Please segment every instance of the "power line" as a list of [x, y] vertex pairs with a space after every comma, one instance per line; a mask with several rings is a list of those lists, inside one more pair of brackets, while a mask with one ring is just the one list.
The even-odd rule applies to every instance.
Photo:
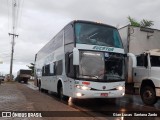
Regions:
[[[19, 21], [20, 6], [20, 4], [23, 4], [23, 0], [21, 2], [18, 0], [12, 0], [12, 4], [11, 2], [12, 8], [12, 33], [9, 33], [9, 36], [12, 36], [12, 40], [11, 45], [12, 43], [11, 49], [11, 53], [10, 68], [10, 79], [12, 79], [12, 74], [13, 60], [14, 49], [15, 41], [15, 37], [18, 37], [17, 33], [16, 35], [17, 29], [17, 28]], [[9, 0], [7, 1], [8, 9], [8, 23], [9, 21]], [[20, 16], [21, 18], [21, 13]], [[9, 30], [9, 25], [8, 28]]]
[[[10, 68], [10, 80], [12, 80], [12, 76], [13, 62], [14, 47], [15, 43], [15, 37], [18, 37], [17, 33], [16, 35], [15, 33], [17, 21], [17, 17], [15, 17], [19, 15], [15, 13], [17, 13], [18, 13], [17, 4], [16, 0], [12, 0], [12, 29], [13, 29], [12, 33], [9, 33], [9, 36], [12, 36], [12, 40], [11, 45], [12, 43], [11, 49], [11, 53]], [[17, 12], [16, 11], [17, 9]]]
[[8, 13], [8, 31], [9, 29], [9, 24], [10, 26], [9, 21], [10, 21], [9, 18], [9, 0], [7, 0]]
[[15, 9], [16, 5], [15, 0], [12, 0], [12, 31], [13, 29], [12, 33], [14, 33], [15, 25]]
[[17, 27], [16, 25], [17, 29], [21, 24], [21, 20], [23, 8], [24, 0], [19, 0], [21, 1], [17, 4], [19, 4], [19, 8], [17, 9], [19, 9], [17, 21]]
[[7, 53], [11, 51], [9, 50], [3, 50], [5, 51], [0, 51], [0, 54]]
[[18, 20], [18, 15], [19, 9], [19, 5], [18, 1], [14, 0], [14, 6], [15, 10], [14, 13], [15, 11], [14, 16], [14, 26], [15, 32], [16, 34]]
[[19, 5], [19, 16], [18, 21], [19, 25], [18, 23], [17, 27], [21, 25], [22, 10], [23, 10], [22, 7], [23, 9], [24, 0], [21, 0], [20, 4]]
[[13, 20], [14, 29], [15, 34], [16, 33], [21, 20], [22, 10], [22, 8], [24, 0], [14, 0], [13, 3], [14, 11], [13, 16], [14, 22]]

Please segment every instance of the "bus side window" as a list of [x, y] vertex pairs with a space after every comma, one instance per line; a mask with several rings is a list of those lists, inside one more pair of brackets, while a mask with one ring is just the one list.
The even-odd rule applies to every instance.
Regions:
[[56, 36], [54, 39], [55, 39], [54, 46], [54, 48], [55, 50], [62, 46], [63, 46], [63, 31], [60, 31]]
[[69, 25], [65, 27], [67, 28], [64, 29], [64, 31], [65, 45], [68, 44], [75, 42], [74, 41], [74, 37], [73, 26], [71, 25]]
[[60, 60], [56, 62], [56, 75], [62, 75], [62, 71], [63, 67], [62, 64], [62, 60]]
[[69, 77], [74, 78], [74, 72], [73, 59], [73, 54], [72, 52], [69, 56], [69, 59], [68, 64], [69, 62], [68, 67], [68, 75]]
[[54, 64], [53, 69], [54, 72], [53, 75], [56, 75], [56, 62], [52, 63]]
[[50, 74], [50, 65], [46, 65], [45, 68], [45, 76], [49, 76]]
[[55, 70], [54, 72], [55, 69], [54, 68], [54, 63], [51, 63], [50, 66], [50, 75], [54, 75]]
[[68, 51], [65, 55], [65, 72], [68, 77], [68, 75], [69, 63], [69, 54]]
[[42, 69], [42, 76], [45, 76], [45, 66], [43, 66]]

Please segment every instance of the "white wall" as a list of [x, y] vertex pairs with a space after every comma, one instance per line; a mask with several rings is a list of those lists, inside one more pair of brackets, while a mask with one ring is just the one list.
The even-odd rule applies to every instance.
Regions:
[[[153, 29], [149, 29], [154, 31], [154, 33], [144, 32], [146, 31], [141, 31], [139, 27], [134, 27], [130, 26], [130, 36], [127, 40], [128, 32], [128, 26], [124, 27], [120, 29], [119, 30], [120, 35], [122, 39], [122, 41], [124, 45], [125, 51], [128, 52], [127, 48], [128, 42], [129, 41], [130, 41], [129, 44], [129, 52], [133, 53], [133, 54], [137, 55], [144, 52], [144, 51], [154, 49], [160, 49], [160, 30]], [[151, 36], [149, 37], [147, 39], [147, 36]]]

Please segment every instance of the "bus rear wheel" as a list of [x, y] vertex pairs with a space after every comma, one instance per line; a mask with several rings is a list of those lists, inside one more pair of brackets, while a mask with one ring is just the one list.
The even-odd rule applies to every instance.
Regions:
[[41, 88], [41, 83], [40, 81], [38, 87], [40, 92], [44, 92], [44, 90], [45, 89]]

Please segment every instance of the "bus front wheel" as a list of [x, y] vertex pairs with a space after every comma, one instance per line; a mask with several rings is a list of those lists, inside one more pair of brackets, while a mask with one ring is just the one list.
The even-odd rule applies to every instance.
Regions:
[[64, 95], [63, 92], [63, 87], [62, 84], [59, 88], [58, 93], [58, 97], [59, 95], [60, 100], [68, 100], [69, 97]]

